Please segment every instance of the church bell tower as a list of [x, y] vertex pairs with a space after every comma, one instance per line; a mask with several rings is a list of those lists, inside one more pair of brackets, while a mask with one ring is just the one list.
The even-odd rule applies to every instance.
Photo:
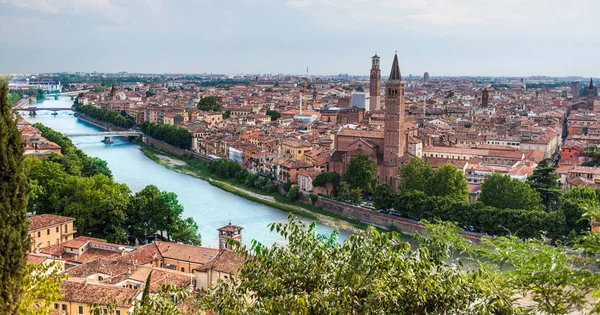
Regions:
[[402, 84], [397, 54], [395, 54], [390, 75], [385, 88], [385, 113], [384, 136], [384, 151], [383, 166], [380, 180], [391, 185], [394, 190], [398, 189], [395, 177], [397, 176], [400, 165], [400, 159], [404, 154], [406, 142], [403, 129], [405, 105], [405, 87], [403, 82]]
[[381, 107], [380, 99], [381, 89], [381, 78], [380, 61], [380, 57], [375, 54], [372, 58], [372, 67], [370, 71], [370, 86], [369, 90], [370, 98], [370, 106], [371, 110], [379, 110]]

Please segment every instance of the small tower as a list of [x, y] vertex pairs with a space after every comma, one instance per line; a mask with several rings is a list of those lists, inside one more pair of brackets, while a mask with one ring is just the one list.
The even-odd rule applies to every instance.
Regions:
[[482, 90], [482, 98], [481, 107], [483, 108], [487, 108], [489, 104], [489, 90], [488, 92], [487, 88], [484, 88], [483, 92]]
[[231, 250], [232, 246], [229, 244], [229, 240], [233, 240], [240, 243], [242, 242], [242, 231], [243, 227], [232, 225], [230, 221], [229, 224], [225, 226], [218, 229], [219, 233], [219, 250]]
[[590, 79], [590, 81], [587, 92], [587, 103], [591, 110], [593, 108], [594, 104], [594, 95], [595, 90], [592, 79]]
[[381, 91], [381, 77], [380, 62], [380, 58], [376, 53], [372, 58], [372, 67], [370, 73], [370, 83], [369, 88], [370, 100], [370, 104], [371, 110], [379, 110], [381, 107], [380, 99]]

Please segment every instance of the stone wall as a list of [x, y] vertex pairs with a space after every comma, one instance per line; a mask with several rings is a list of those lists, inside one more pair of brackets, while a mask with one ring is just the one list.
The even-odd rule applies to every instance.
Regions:
[[76, 115], [77, 118], [101, 128], [102, 128], [109, 131], [128, 131], [128, 129], [116, 126], [110, 123], [95, 119], [91, 117], [81, 113], [77, 112]]
[[[320, 196], [315, 205], [323, 208], [324, 210], [339, 214], [344, 216], [358, 219], [363, 222], [369, 224], [388, 228], [393, 226], [396, 229], [406, 234], [422, 233], [425, 229], [425, 226], [414, 220], [391, 215], [384, 214], [348, 204], [340, 202]], [[462, 233], [462, 235], [474, 241], [480, 241], [481, 235], [474, 233]]]
[[204, 161], [211, 161], [208, 157], [192, 151], [184, 150], [164, 142], [153, 138], [146, 135], [144, 135], [143, 138], [144, 143], [153, 147], [179, 156], [184, 154], [188, 155], [192, 154], [193, 158]]

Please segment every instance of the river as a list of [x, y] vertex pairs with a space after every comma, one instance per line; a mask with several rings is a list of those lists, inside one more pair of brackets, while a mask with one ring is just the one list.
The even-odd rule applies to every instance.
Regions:
[[[229, 222], [244, 227], [243, 234], [243, 243], [248, 246], [253, 238], [265, 245], [283, 242], [283, 238], [274, 232], [270, 232], [267, 225], [273, 222], [285, 222], [288, 214], [279, 210], [256, 203], [226, 192], [202, 180], [178, 173], [154, 162], [145, 156], [138, 145], [129, 142], [125, 139], [117, 137], [113, 138], [114, 143], [109, 145], [101, 142], [104, 137], [91, 136], [89, 137], [72, 137], [73, 143], [88, 155], [106, 160], [115, 180], [128, 185], [133, 192], [139, 191], [148, 185], [153, 184], [163, 191], [170, 191], [176, 193], [180, 202], [185, 208], [183, 216], [193, 218], [198, 224], [201, 233], [204, 246], [218, 247], [218, 239], [217, 228], [224, 226]], [[62, 111], [55, 115], [48, 111], [41, 111], [35, 116], [29, 116], [25, 113], [21, 113], [23, 117], [32, 123], [41, 123], [59, 132], [80, 133], [100, 131], [100, 129], [76, 118], [71, 111]], [[70, 107], [73, 102], [69, 97], [59, 97], [58, 101], [52, 98], [32, 106], [40, 108], [47, 107], [59, 108]], [[318, 223], [318, 233], [331, 233], [334, 228]], [[348, 236], [347, 232], [341, 230], [339, 238], [344, 239]]]

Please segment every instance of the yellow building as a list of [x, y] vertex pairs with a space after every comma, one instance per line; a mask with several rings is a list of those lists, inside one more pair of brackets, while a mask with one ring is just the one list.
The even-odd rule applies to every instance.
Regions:
[[133, 311], [133, 300], [141, 298], [142, 293], [142, 289], [136, 289], [120, 287], [104, 284], [83, 282], [67, 280], [62, 283], [60, 292], [62, 296], [61, 300], [54, 303], [54, 308], [68, 315], [78, 315], [91, 314], [92, 305], [97, 305], [96, 307], [104, 310], [108, 310], [109, 305], [117, 305], [114, 314], [118, 315], [125, 315]]
[[74, 218], [49, 214], [43, 214], [41, 215], [35, 215], [28, 218], [31, 222], [28, 230], [31, 240], [31, 244], [30, 253], [37, 249], [63, 243], [73, 239], [75, 233], [77, 232], [74, 227]]
[[301, 161], [306, 161], [305, 153], [309, 152], [313, 149], [311, 143], [307, 142], [294, 138], [286, 138], [281, 142], [281, 146], [282, 152], [287, 158], [291, 159], [295, 159]]

